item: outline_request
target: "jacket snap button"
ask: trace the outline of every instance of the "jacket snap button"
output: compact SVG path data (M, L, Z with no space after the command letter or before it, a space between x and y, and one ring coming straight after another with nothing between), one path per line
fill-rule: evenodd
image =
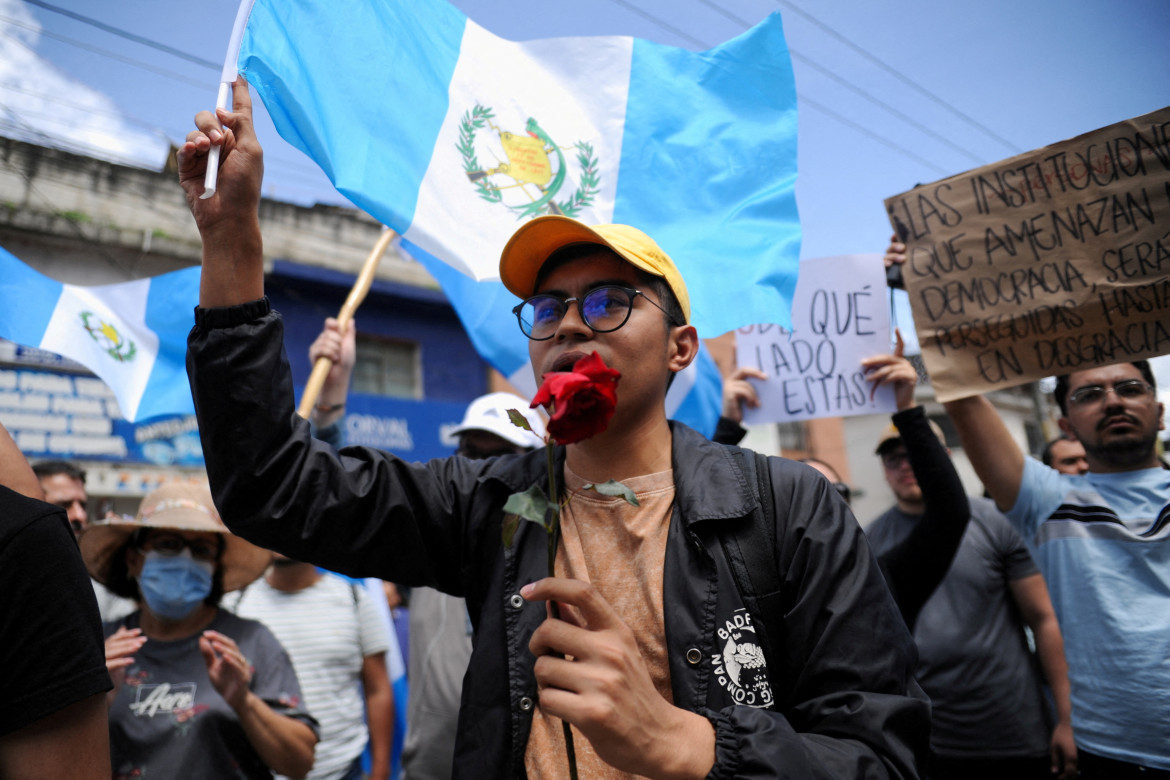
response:
M524 599L518 594L514 594L510 596L509 602L511 606L516 609L520 609L524 604Z
M699 649L695 648L689 648L686 653L686 658L689 664L695 665L699 663L702 657Z
M528 711L532 709L533 705L533 700L529 697L522 697L519 702L520 707L522 711Z

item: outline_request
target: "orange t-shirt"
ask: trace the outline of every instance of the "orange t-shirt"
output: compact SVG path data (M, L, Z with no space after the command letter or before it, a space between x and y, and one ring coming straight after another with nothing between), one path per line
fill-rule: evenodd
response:
M619 497L609 497L582 488L587 483L565 467L565 484L572 498L561 513L562 543L557 553L556 575L590 582L634 632L639 649L649 669L656 689L667 701L673 703L666 646L663 610L663 572L667 537L675 493L672 470L623 480L638 498L640 506L635 507ZM549 780L569 778L562 723L558 718L544 715L536 708L524 759L529 780ZM591 780L636 777L606 765L579 731L572 729L579 776Z

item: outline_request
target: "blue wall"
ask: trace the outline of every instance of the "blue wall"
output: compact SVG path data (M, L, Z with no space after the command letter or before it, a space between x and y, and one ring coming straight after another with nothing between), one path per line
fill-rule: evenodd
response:
M423 400L465 404L487 392L487 365L479 356L442 292L376 280L355 317L360 333L414 342L419 345L422 366ZM337 315L354 281L354 277L333 271L278 261L264 284L274 307L284 315L286 330L286 345L296 386L303 386L311 370L307 354L309 346L320 331L325 318Z

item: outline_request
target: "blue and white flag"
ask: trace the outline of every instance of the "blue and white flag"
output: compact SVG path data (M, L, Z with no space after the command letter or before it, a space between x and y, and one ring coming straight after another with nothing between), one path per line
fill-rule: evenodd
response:
M547 213L565 214L591 224L618 222L634 225L652 236L676 261L689 286L694 323L705 337L757 322L787 323L796 280L800 233L795 199L797 118L795 85L780 18L776 13L739 37L700 54L624 36L508 41L493 35L443 0L244 0L224 76L229 81L237 68L257 90L282 136L310 156L351 201L425 251L478 280L498 278L498 252L522 221Z
M87 367L110 387L126 420L133 421L164 414L193 414L194 408L185 369L186 339L192 320L192 311L198 300L200 267L194 267L151 278L100 286L77 286L58 282L37 272L0 247L0 337L25 346L40 348L69 358Z
M416 246L403 242L402 248L424 266L439 282L480 355L529 399L535 395L537 384L528 354L528 339L523 335L511 310L517 299L498 281L475 281L434 258ZM701 347L698 357L688 368L676 375L666 398L666 416L684 423L707 436L713 435L720 412L722 400L722 380L718 368L705 347Z

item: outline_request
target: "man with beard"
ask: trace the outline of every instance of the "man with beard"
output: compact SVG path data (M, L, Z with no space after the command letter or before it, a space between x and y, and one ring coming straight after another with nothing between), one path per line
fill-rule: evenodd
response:
M1164 411L1156 396L1155 381L1147 361L1137 361L1081 370L1058 378L1055 394L1062 413L1060 428L1084 446L1089 471L1083 475L1066 475L1024 456L991 404L980 396L946 403L971 462L993 498L1022 533L1047 581L1064 637L1071 684L1074 730L1082 779L1170 778L1170 664L1167 660L1167 638L1170 634L1170 473L1162 468L1155 447Z

